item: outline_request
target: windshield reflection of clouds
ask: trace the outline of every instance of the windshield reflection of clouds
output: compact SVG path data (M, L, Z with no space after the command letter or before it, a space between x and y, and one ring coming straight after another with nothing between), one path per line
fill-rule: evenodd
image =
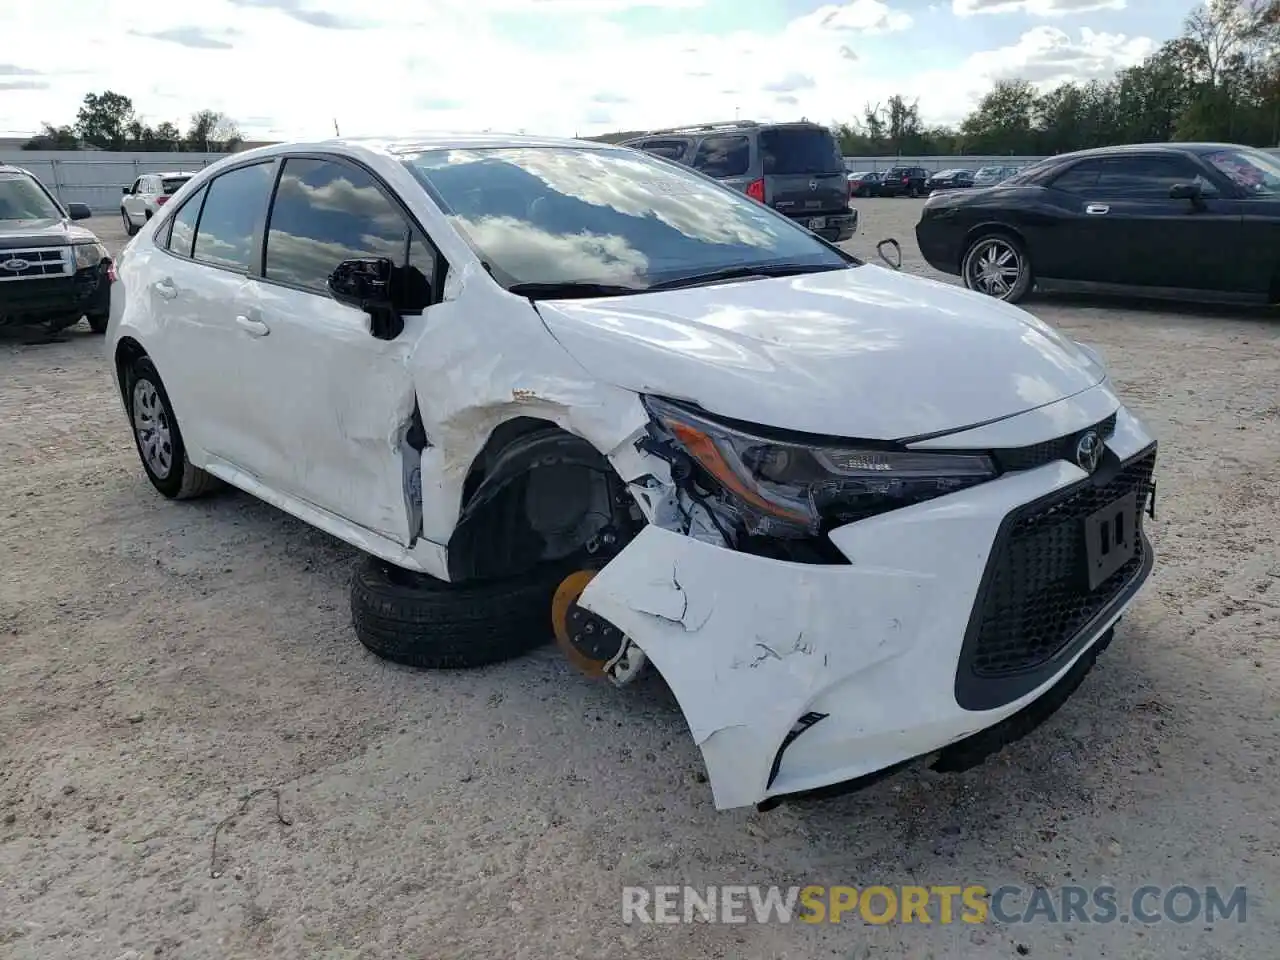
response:
M502 148L498 149L431 151L408 161L441 194L451 216L483 258L513 282L592 281L642 286L655 280L737 265L780 261L843 264L815 240L743 195L706 181L692 172L633 151L574 148Z
M0 220L19 220L58 219L62 215L54 206L35 183L25 176L0 178Z

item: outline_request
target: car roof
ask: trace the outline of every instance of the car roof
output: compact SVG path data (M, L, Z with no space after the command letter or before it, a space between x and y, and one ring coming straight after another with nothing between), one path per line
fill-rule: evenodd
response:
M35 175L29 170L17 166L4 163L0 163L0 174L19 175L24 175L35 178Z
M238 160L242 160L274 156L283 153L305 151L335 151L349 153L376 153L392 158L402 155L442 149L487 149L509 147L552 147L603 150L615 149L620 145L586 140L488 132L442 132L416 136L390 137L373 136L284 141L228 155Z
M1093 157L1123 156L1138 153L1150 153L1155 152L1175 154L1197 154L1214 152L1222 150L1237 150L1243 148L1239 144L1212 142L1154 142L1148 143L1129 144L1092 148L1058 155L1050 159L1061 160L1072 160Z
M152 175L159 176L163 178L167 178L190 177L194 176L197 171L169 171L165 172L153 172L145 175Z
M741 134L780 129L803 129L830 130L823 125L810 120L788 121L773 121L763 122L746 120L720 122L696 123L652 130L628 138L621 143L627 144L655 137L695 137L712 135Z

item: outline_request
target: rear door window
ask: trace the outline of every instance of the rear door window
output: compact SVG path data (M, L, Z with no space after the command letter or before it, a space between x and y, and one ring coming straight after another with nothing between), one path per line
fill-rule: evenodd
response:
M668 159L679 160L684 156L688 145L685 140L651 140L643 143L640 148L648 153Z
M267 161L229 171L213 179L209 185L194 244L192 256L199 261L235 270L248 271L253 250L255 231L264 212L270 191L274 162Z
M208 188L204 187L186 201L172 219L171 229L168 245L169 250L184 257L191 257L192 245L203 202Z
M1076 164L1057 176L1050 185L1055 189L1078 195L1090 195L1095 194L1098 181L1102 168L1102 160L1085 160Z
M188 177L174 177L170 178L164 178L162 183L163 193L170 196L176 193L190 178Z
M1167 156L1134 156L1104 160L1096 191L1099 196L1117 199L1168 200L1170 188L1176 184L1185 184L1196 180L1199 172L1193 163L1183 157ZM1202 181L1202 188L1206 194L1214 191L1207 181Z
M719 178L727 178L747 175L750 159L750 147L748 137L739 135L708 137L701 141L692 162L693 167L712 177Z
M770 128L761 132L760 141L763 163L763 172L767 175L807 175L841 173L844 169L843 158L835 138L825 128Z

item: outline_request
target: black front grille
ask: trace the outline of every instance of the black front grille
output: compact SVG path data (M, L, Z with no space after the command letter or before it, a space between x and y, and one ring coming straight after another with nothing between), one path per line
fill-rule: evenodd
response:
M1115 430L1117 418L1114 413L1098 423L1066 436L1019 448L998 449L993 451L996 461L1004 472L1032 469L1059 460L1074 462L1076 445L1080 437L1089 430L1095 431L1104 440L1110 438Z
M0 250L0 280L9 280L21 278L34 278L65 275L67 271L61 248L43 248L45 249ZM22 268L9 267L11 263L23 263Z
M1049 663L1135 581L1146 563L1144 538L1139 535L1136 555L1094 590L1088 587L1085 557L1084 518L1129 493L1137 493L1138 510L1134 528L1141 532L1143 511L1151 492L1156 454L1154 449L1126 464L1104 464L1097 475L1062 492L1014 511L1006 520L994 546L966 640L961 667L983 682L1028 675Z

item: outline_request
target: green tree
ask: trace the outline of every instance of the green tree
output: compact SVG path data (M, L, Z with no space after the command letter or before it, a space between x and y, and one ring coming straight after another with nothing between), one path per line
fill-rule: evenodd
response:
M1015 154L1026 151L1032 144L1032 116L1036 101L1035 91L1029 82L1022 80L1003 80L997 82L992 90L982 98L976 111L968 116L961 125L961 133L966 152L997 154Z
M90 93L86 95L78 112L75 127L80 139L85 143L101 149L120 150L127 139L130 126L134 121L134 111L131 99L126 96L110 91L99 94Z
M67 125L57 127L44 122L42 132L23 145L23 150L40 151L53 151L76 150L80 148L80 142L73 128Z

